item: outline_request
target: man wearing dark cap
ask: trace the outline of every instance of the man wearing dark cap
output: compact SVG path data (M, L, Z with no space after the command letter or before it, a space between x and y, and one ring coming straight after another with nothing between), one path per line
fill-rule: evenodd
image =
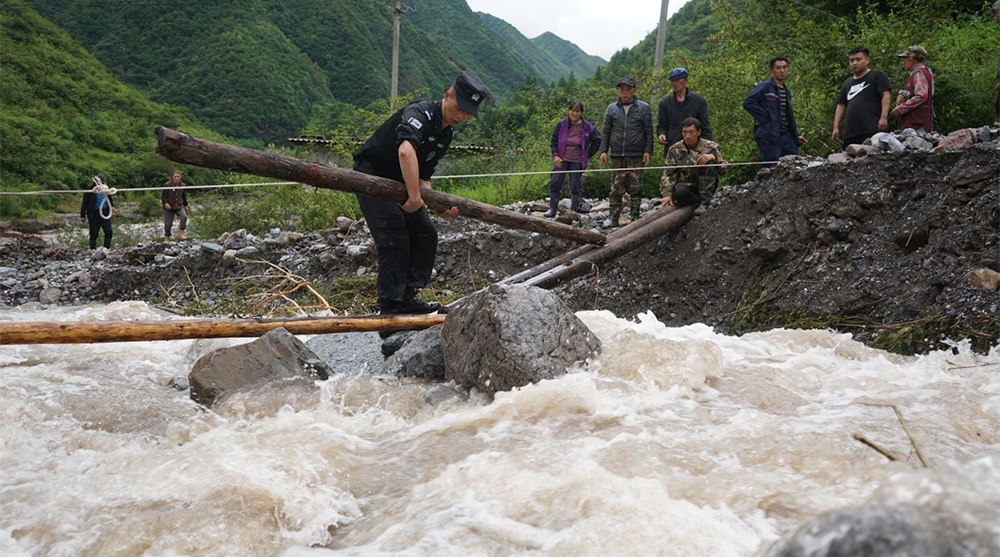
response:
M659 143L664 146L664 156L671 146L682 139L681 123L688 118L696 118L701 124L701 139L712 140L711 128L708 116L707 102L703 97L688 90L687 85L689 73L685 68L674 68L669 74L672 93L661 100L658 106L657 134Z
M755 88L743 101L743 107L754 119L754 127L753 136L759 147L761 161L775 161L785 155L799 155L799 145L806 143L806 138L799 134L792 107L792 95L786 83L789 74L790 62L784 56L775 56L768 62L772 78L759 84ZM769 162L764 168L776 166L776 162Z
M604 120L600 159L603 164L608 164L608 154L610 149L612 167L620 170L613 172L612 185L609 197L610 215L608 226L618 227L622 209L622 200L625 193L629 194L631 205L631 217L633 221L639 218L641 202L641 167L649 164L653 146L653 132L651 112L648 104L635 98L637 84L631 77L625 77L619 81L617 85L620 100L607 106Z
M898 130L910 129L922 129L929 134L932 130L934 86L934 77L932 71L923 63L927 56L927 52L922 46L914 45L907 48L897 55L902 61L905 69L910 73L904 89L900 91L896 99L896 106L890 114L894 117L899 119Z
M416 300L416 292L429 282L436 255L437 231L421 198L421 189L431 189L430 177L452 141L453 128L476 115L487 94L487 89L477 77L467 72L462 72L440 102L421 100L412 102L385 121L354 155L354 170L405 183L408 199L404 204L362 195L356 196L378 250L379 265L377 287L379 308L382 314L432 313L440 308L440 303ZM459 211L453 207L439 216L452 219Z

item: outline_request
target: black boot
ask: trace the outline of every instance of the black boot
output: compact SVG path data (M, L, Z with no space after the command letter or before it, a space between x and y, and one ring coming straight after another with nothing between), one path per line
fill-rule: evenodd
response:
M550 210L545 213L544 212L544 217L547 218L553 218L556 214L556 210L554 209L550 209Z

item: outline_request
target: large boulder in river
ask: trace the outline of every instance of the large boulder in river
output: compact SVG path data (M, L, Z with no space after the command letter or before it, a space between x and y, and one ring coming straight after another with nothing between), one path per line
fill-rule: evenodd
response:
M236 346L218 349L202 357L196 362L189 375L191 399L206 406L211 406L225 395L278 381L293 379L327 379L331 373L327 365L292 334L283 328L278 328L249 343Z
M442 334L442 327L438 326L415 333L404 341L399 349L389 356L385 361L382 368L382 374L400 377L411 377L440 380L445 378L444 346Z
M804 526L793 535L778 542L767 551L766 557L944 557L989 555L977 551L958 535L949 518L913 505L886 506L875 505L823 514Z
M472 295L456 308L449 311L443 330L446 377L465 387L474 387L490 395L564 374L571 365L596 355L600 350L600 341L555 294L537 287L492 285L485 290Z

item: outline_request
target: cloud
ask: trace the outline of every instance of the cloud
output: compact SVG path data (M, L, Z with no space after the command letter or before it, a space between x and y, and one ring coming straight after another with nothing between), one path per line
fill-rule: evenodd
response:
M475 11L485 12L505 20L527 37L532 38L549 31L576 44L588 53L608 59L618 50L634 46L657 26L661 2L657 0L632 0L627 3L618 3L607 0L578 0L566 1L544 0L467 0L470 7ZM670 0L669 12L672 16L687 0Z

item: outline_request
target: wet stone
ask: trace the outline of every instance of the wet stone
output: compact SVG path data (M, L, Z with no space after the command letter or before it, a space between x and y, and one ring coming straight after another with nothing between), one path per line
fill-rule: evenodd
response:
M382 374L400 377L409 377L441 380L445 378L444 346L442 334L442 327L438 326L417 333L409 337L402 343L401 347L386 360L382 369Z
M520 285L510 286L493 285L485 290L470 296L459 306L449 311L443 330L446 378L466 388L474 387L490 395L565 374L568 368L598 354L601 346L600 341L554 293L534 287Z
M189 375L192 400L206 406L212 406L224 396L237 392L286 380L299 379L310 381L317 379L325 380L332 373L325 362L285 329L279 327L256 340L246 344L216 350L202 357L196 362Z
M62 296L63 293L60 289L52 287L54 288L44 288L39 294L39 302L42 304L49 305L56 304Z

